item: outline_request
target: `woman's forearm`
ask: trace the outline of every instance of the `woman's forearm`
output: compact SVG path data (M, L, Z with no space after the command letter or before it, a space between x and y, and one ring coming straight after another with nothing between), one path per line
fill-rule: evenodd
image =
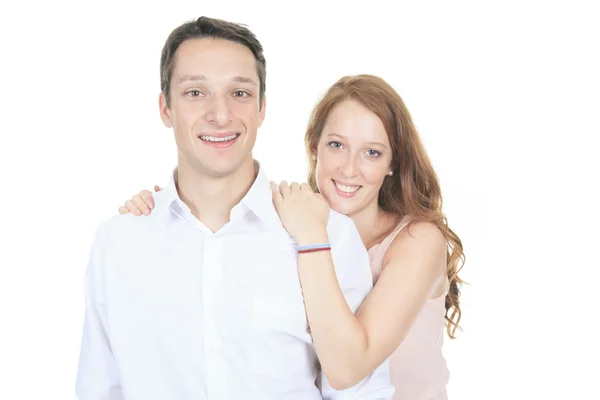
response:
M369 373L364 367L368 345L367 334L345 300L336 275L331 254L328 250L309 253L299 254L298 259L299 276L302 287L308 319L315 346L321 365L330 384L337 389L346 388L358 382ZM301 240L299 244L311 244L328 242L326 230L311 235L311 239Z

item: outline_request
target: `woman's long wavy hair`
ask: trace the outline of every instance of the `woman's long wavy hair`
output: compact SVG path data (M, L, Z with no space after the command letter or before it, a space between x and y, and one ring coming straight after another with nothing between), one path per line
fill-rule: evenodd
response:
M384 124L393 153L391 167L394 175L386 177L379 192L378 203L382 210L400 217L411 216L414 222L425 221L434 223L445 236L447 243L447 274L450 284L448 293L445 299L446 312L445 317L448 336L454 339L461 318L460 299L460 288L464 282L457 276L465 261L461 239L448 227L447 220L442 211L442 197L439 181L414 125L410 114L399 94L383 79L370 75L344 76L330 88L316 105L310 117L305 139L306 149L309 161L308 183L317 192L316 175L316 161L311 158L316 152L323 128L329 114L334 107L343 101L351 99L358 102L378 116Z

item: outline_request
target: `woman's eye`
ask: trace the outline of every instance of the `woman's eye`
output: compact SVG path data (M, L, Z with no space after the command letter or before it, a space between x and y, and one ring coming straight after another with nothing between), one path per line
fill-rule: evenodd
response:
M331 142L329 142L328 145L333 148L340 148L342 147L341 143L333 141Z
M367 153L369 156L374 157L378 157L382 154L378 151L374 150L368 150Z

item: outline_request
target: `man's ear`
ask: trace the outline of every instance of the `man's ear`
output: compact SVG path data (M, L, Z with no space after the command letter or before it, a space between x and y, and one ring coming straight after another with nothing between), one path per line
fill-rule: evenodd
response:
M167 104L166 98L162 90L159 96L159 110L161 118L164 124L167 128L171 128L172 126L171 115L171 111L168 105Z
M260 106L259 116L258 123L258 127L260 127L264 121L266 109L266 96L264 96L262 100L262 102Z

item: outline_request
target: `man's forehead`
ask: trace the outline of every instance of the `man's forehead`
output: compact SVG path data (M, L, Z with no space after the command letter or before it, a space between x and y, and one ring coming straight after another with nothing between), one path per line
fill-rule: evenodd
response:
M194 60L201 59L208 61L215 59L220 60L227 60L233 63L246 63L250 64L256 61L255 57L252 51L243 44L228 40L222 39L203 38L199 39L189 39L180 44L174 55L176 59L185 60L190 59Z
M176 52L174 59L173 78L179 82L207 82L216 78L220 80L227 79L240 83L257 84L258 74L256 68L256 60L252 52L243 45L226 40L218 39L194 39L183 42Z

